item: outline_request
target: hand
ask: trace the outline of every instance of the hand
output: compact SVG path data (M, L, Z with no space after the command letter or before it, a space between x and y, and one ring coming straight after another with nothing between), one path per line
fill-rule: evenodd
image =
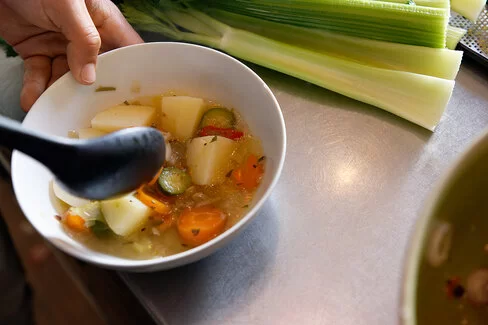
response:
M28 111L41 94L55 81L70 69L76 81L84 84L91 84L96 80L95 69L98 54L115 48L144 42L132 28L115 5L109 0L0 0L0 36L7 41L24 60L24 82L21 94L21 105L24 110Z

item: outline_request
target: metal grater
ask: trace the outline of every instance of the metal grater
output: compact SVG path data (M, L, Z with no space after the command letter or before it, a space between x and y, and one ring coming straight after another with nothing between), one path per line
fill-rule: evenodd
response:
M467 29L468 31L464 37L463 37L458 45L465 53L482 64L488 67L488 4L487 4L478 18L475 24L455 12L451 12L450 25L461 28Z

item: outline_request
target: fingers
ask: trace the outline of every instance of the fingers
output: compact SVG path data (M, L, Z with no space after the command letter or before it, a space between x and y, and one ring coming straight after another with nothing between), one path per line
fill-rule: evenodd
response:
M104 50L109 50L121 47L140 43L144 42L137 32L132 27L126 20L115 4L109 0L87 0L86 3L88 10L98 30L103 41Z
M48 83L48 87L50 87L53 83L67 72L69 71L68 60L67 62L67 57L63 55L64 56L59 56L53 59L52 64L52 68L51 77Z
M100 36L91 18L84 1L82 0L65 0L63 1L57 1L57 10L60 14L55 17L55 22L68 40L67 53L68 63L75 79L83 84L90 84L94 82L96 78L95 69L98 54L101 44Z
M24 72L23 87L21 93L21 107L26 113L45 90L51 77L51 59L44 56L33 56L28 58L24 62Z
M65 54L68 41L66 39L62 34L54 32L47 32L27 39L19 43L14 46L15 51L24 59L28 58L32 56L42 56L55 57Z
M43 56L34 56L26 59L24 63L24 81L23 88L21 92L21 106L24 111L28 112L35 102L47 88L51 86L55 81L69 71L68 61L66 56L63 55L55 57L52 61L49 57Z

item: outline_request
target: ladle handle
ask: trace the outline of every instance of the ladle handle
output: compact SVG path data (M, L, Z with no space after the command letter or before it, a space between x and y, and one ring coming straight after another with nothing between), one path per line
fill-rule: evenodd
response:
M70 146L69 139L64 139L60 137L56 137L42 134L38 132L24 128L19 122L0 116L0 145L12 150L17 150L37 160L53 171L57 170L62 167L61 157L74 149Z

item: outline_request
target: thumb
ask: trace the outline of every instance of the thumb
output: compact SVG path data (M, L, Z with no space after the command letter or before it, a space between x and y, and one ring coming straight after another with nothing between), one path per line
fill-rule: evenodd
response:
M58 2L59 8L59 14L56 18L56 22L68 41L67 52L68 64L75 79L79 82L85 84L91 84L95 82L96 76L95 67L101 44L101 38L94 24L86 6L85 1L81 0L63 0Z

